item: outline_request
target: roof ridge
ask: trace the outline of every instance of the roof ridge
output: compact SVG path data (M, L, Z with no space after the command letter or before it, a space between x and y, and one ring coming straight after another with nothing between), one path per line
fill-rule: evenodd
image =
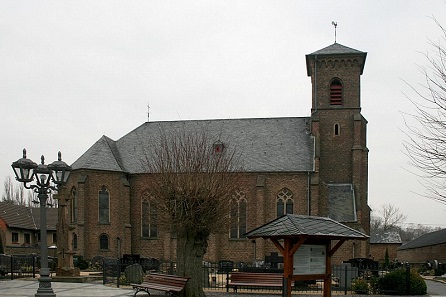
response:
M122 161L120 153L118 147L117 149L116 141L105 135L103 135L102 138L104 138L111 152L119 167L124 171L126 171L122 163Z

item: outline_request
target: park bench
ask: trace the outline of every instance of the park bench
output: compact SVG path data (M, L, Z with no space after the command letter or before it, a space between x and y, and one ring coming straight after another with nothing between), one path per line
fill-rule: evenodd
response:
M282 288L283 284L283 275L278 273L261 273L239 272L233 272L230 277L230 280L227 287L232 287L236 293L238 287L271 287Z
M149 289L163 291L170 295L177 294L183 290L186 284L190 278L188 277L182 277L174 275L161 274L157 273L151 273L146 276L141 284L130 284L136 291L134 295L135 297L139 291L144 291L150 295Z

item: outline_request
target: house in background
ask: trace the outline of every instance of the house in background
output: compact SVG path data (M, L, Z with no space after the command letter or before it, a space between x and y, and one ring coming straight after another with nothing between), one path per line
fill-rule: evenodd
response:
M0 238L5 254L10 254L14 255L21 254L29 254L34 253L39 254L40 238L40 208L35 208L19 205L15 205L5 202L0 202ZM56 229L57 219L57 208L47 208L46 212L47 216L47 228L48 236L46 242L46 246L56 245L57 241Z
M446 229L440 230L425 234L401 246L397 251L397 257L399 261L404 262L409 262L409 263L421 266L425 264L428 260L431 263L439 263L446 264Z
M370 258L374 260L379 262L380 264L385 263L385 255L387 250L390 262L393 262L397 257L397 249L401 246L402 242L400 235L396 232L386 232L382 234L370 234Z

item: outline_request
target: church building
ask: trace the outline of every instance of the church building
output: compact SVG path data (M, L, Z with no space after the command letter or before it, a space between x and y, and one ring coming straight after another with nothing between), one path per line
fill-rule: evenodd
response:
M211 236L205 259L211 262L222 260L251 263L255 260L261 260L277 250L271 243L262 239L250 240L243 236L246 232L288 213L305 215L329 217L366 234L370 234L370 211L367 194L368 180L368 151L366 143L366 120L361 113L360 81L366 58L366 53L336 43L306 56L307 73L312 83L312 101L311 116L305 117L259 118L175 121L147 122L117 140L103 136L72 164L73 170L66 188L71 195L70 216L72 228L73 251L88 260L96 256L119 257L125 254L136 254L165 261L175 261L176 237L157 223L158 212L149 186L152 176L147 171L146 161L160 140L160 130L167 134L182 129L193 131L205 128L215 140L213 149L218 150L228 146L236 146L241 155L244 171L240 176L231 204L231 224L227 229ZM334 265L348 259L369 256L368 241L349 241L343 245L332 261Z

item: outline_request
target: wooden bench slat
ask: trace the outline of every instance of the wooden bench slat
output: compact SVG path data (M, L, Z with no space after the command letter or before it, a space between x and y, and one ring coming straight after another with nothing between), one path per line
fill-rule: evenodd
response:
M182 291L190 278L188 277L183 277L172 275L154 273L146 276L144 279L143 283L139 284L130 284L136 291L134 297L139 291L144 291L150 295L149 289L161 291L164 291L170 294L174 293L178 293Z
M242 286L247 287L259 287L257 286L266 287L283 287L283 275L274 273L254 273L236 272L231 274L230 281L228 285L229 287L233 287L235 292L237 292L237 288Z

